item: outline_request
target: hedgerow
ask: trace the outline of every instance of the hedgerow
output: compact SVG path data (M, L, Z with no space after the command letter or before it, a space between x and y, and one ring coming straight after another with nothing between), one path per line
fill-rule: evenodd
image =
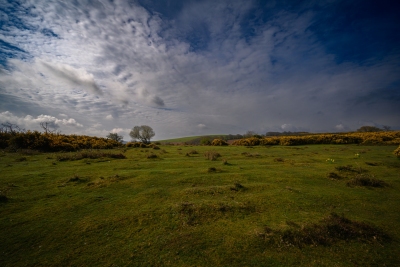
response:
M232 143L232 145L243 146L272 145L280 145L287 146L317 144L350 144L373 145L400 145L400 131L391 131L389 132L372 132L362 133L358 132L354 133L336 134L320 134L296 136L286 136L266 137L262 139L252 137L250 138L237 140Z
M37 150L46 152L67 151L76 151L82 149L108 149L117 147L121 145L119 142L110 139L80 135L68 135L47 133L43 133L36 131L26 131L28 132L0 133L0 148L27 149Z

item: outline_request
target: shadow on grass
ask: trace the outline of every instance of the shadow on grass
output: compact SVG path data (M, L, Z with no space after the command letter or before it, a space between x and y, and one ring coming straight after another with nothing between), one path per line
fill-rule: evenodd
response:
M274 230L268 227L265 227L263 232L258 234L258 236L264 239L268 244L280 247L291 246L301 248L305 246L329 246L339 241L356 241L366 243L378 242L379 243L387 242L391 240L389 236L381 230L376 227L363 222L353 221L342 216L332 213L326 218L317 223L300 227L297 224L294 228L292 224L288 224L292 228L285 230Z

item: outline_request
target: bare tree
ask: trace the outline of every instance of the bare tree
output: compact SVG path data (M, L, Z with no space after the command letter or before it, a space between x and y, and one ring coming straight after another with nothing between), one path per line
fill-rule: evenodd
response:
M41 122L40 125L42 127L46 134L50 133L51 134L55 133L56 129L58 125L57 125L53 122L45 121L47 122Z
M7 122L1 124L1 132L9 133L14 134L20 132L25 132L25 129L21 129L18 125Z
M123 137L122 135L118 135L118 133L109 133L106 137L109 139L116 141L121 143L123 141Z
M133 140L137 140L137 139L146 144L149 143L150 143L151 138L155 136L155 134L153 130L150 126L144 125L140 126L134 126L129 135L130 135Z

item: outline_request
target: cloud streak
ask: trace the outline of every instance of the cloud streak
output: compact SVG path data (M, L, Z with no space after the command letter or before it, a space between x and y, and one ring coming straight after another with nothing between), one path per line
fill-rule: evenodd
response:
M287 128L311 131L331 131L354 129L368 122L399 127L399 50L364 52L362 61L331 50L330 33L337 39L339 28L332 29L332 33L320 31L331 21L322 19L334 15L331 10L339 10L343 7L340 1L316 2L305 1L293 6L266 2L265 6L255 1L178 1L172 7L153 1L128 2L116 0L112 2L104 1L90 1L83 3L52 1L37 1L34 8L27 1L17 5L9 3L0 34L7 45L2 55L7 59L0 74L0 94L14 100L16 105L3 105L10 111L23 117L22 110L9 110L21 102L34 104L38 117L45 109L50 114L68 114L87 126L78 131L88 134L103 134L109 129L127 129L136 125L147 124L156 129L157 138L213 133L243 133L250 129L260 132L283 130ZM381 30L381 17L376 17L377 32ZM350 20L351 13L344 13L344 19ZM379 50L379 41L374 41L374 47Z

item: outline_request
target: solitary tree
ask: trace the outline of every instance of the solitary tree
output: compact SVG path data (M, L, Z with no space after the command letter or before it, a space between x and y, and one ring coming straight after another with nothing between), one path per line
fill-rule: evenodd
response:
M119 142L122 142L123 140L123 136L121 135L116 134L118 133L109 133L106 137L109 139Z
M140 126L134 126L129 135L130 135L133 140L137 140L138 139L145 144L150 143L150 139L155 136L155 134L153 130L150 126L144 125Z

